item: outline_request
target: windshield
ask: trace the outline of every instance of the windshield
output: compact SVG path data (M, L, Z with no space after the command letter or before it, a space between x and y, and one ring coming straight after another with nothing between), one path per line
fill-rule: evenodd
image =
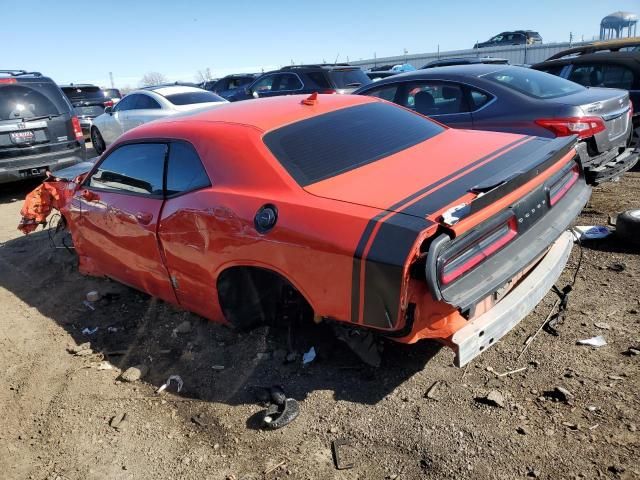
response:
M531 97L540 99L555 98L581 92L586 88L578 84L553 75L548 74L540 71L519 67L513 67L486 74L482 76L486 79L502 85Z
M421 116L388 103L375 102L334 111L282 127L266 134L263 141L288 172L302 187L355 169L416 145L444 131L444 127Z
M46 115L59 115L69 109L58 89L53 84L41 83L31 85L14 83L16 84L0 85L0 120L6 120L45 116Z
M223 102L226 100L210 91L194 91L192 92L186 92L167 95L165 97L168 101L175 105L184 105L214 102Z
M361 69L357 68L358 69L335 69L328 72L330 78L337 89L350 88L355 88L371 83L369 78Z

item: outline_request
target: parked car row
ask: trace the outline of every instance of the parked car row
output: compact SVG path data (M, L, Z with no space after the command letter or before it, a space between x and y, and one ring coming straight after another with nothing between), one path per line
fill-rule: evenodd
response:
M580 140L578 149L589 183L596 184L617 177L637 163L640 138L640 54L634 40L603 42L571 49L529 69L508 65L505 59L489 57L469 58L446 58L431 62L418 71L406 72L414 68L408 64L381 66L365 74L359 67L342 63L289 66L261 74L236 74L203 84L204 89L177 83L134 91L121 100L120 91L83 84L62 85L62 90L72 106L70 120L79 124L83 138L91 139L97 153L101 154L123 133L146 122L188 110L218 106L230 102L285 95L317 93L352 93L376 96L403 106L453 127L529 134L544 137L577 135ZM28 157L38 143L36 127L13 121L25 131L15 134L7 145L15 149L13 155ZM46 169L55 170L59 164L41 156L37 169L30 161L16 163L7 179L42 174ZM9 84L31 82L32 88L46 81L53 82L39 74L20 71L4 71L2 95ZM0 97L9 109L19 105ZM5 131L17 129L3 124Z

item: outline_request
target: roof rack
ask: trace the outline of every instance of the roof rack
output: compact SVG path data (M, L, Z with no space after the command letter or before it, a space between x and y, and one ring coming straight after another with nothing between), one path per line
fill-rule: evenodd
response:
M9 69L5 70L0 70L0 73L4 74L8 74L12 76L32 75L35 76L41 76L43 75L39 72L35 72L35 71L31 72L24 70L12 69Z
M348 63L321 63L317 64L313 64L293 65L283 67L279 70L289 70L303 68L312 68L335 67L351 67L352 65Z

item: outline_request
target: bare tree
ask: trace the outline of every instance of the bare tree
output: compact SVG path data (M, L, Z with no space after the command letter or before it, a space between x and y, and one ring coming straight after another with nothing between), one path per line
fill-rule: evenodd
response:
M167 83L167 79L162 73L156 72L147 72L142 78L140 82L141 86L145 87L163 84L163 83Z
M214 78L209 67L208 67L204 70L198 70L195 76L196 82L197 83L202 83L214 80Z

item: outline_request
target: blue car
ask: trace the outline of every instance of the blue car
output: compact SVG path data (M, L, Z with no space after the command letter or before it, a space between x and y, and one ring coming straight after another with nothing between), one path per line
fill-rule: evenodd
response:
M631 109L628 91L605 88L586 88L576 83L540 71L509 65L472 64L432 68L396 75L359 88L354 94L374 96L393 102L432 118L451 127L516 133L547 137L576 135L580 141L578 149L589 180L593 185L616 178L634 166L638 159L638 153L629 145L632 132Z

